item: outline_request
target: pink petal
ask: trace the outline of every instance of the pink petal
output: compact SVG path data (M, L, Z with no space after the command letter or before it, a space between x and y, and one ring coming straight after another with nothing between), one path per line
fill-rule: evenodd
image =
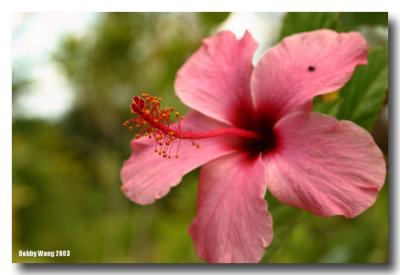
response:
M149 204L169 193L170 188L178 184L181 180L183 175L211 160L230 153L234 151L233 147L225 140L222 137L196 140L196 143L200 144L200 150L193 147L191 141L186 140L182 140L178 154L179 158L164 159L154 152L155 142L145 137L138 139L133 139L131 143L132 150L132 154L129 159L125 161L121 171L122 189L126 196L133 201L139 204ZM182 128L187 131L193 129L199 130L206 129L213 129L226 126L202 115L196 112L192 112L185 116L182 122Z
M265 171L264 166L260 158L250 159L243 154L238 153L222 157L205 165L201 171L197 205L197 215L188 231L194 240L197 255L209 262L220 263L232 263L257 262L261 260L265 249L271 241L273 236L271 216L267 210L267 206L264 196L266 190L265 183Z
M252 56L258 45L247 31L239 41L235 38L234 34L228 31L223 31L212 37L208 38L203 41L203 46L188 60L178 72L175 84L176 93L181 100L189 107L217 120L231 125L240 123L243 118L240 112L248 112L253 109L251 97L249 89L250 85L250 77L253 69L252 62Z
M339 33L329 30L319 30L294 35L286 38L280 43L266 52L254 70L251 81L251 86L256 109L270 120L276 120L291 111L300 109L305 110L313 98L315 96L335 91L341 88L350 78L356 66L367 63L367 45L365 39L358 33Z
M296 207L303 208L317 215L325 216L342 215L349 218L358 215L374 204L378 193L385 181L386 167L383 155L370 134L362 128L349 121L338 121L333 117L317 113L305 112L297 112L285 117L277 123L274 129L278 143L276 151L264 156L267 174L267 183L269 190L278 200Z

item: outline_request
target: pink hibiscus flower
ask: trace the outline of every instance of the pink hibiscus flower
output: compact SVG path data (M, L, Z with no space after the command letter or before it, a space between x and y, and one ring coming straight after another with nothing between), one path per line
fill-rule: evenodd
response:
M383 155L368 132L350 121L338 121L333 117L312 111L312 97L338 90L349 80L356 66L367 64L367 43L359 33L337 33L328 29L292 35L266 52L256 66L252 66L252 56L258 45L247 31L239 41L230 31L225 31L204 40L202 47L188 60L178 72L175 86L178 97L192 109L183 119L177 114L178 121L172 125L170 120L171 108L160 109L160 99L149 96L135 97L131 106L137 117L127 122L143 127L150 138L140 137L131 141L132 155L124 164L121 171L122 189L127 197L138 204L149 204L166 195L172 187L177 185L185 174L201 166L197 205L197 214L189 230L194 242L197 255L209 262L224 263L259 262L273 237L272 220L264 197L267 190L280 201L325 217L340 215L350 218L355 217L374 204L378 193L385 181L386 167Z

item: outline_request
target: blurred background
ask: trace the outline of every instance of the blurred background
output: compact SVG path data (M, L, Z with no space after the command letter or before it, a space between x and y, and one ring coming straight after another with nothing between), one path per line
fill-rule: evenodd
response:
M166 105L175 107L184 114L187 110L174 94L173 84L176 72L185 61L200 45L201 39L223 29L229 29L240 37L247 28L259 43L259 49L254 58L255 63L264 50L292 33L322 28L329 28L342 31L361 31L367 39L370 49L370 65L358 70L353 80L340 91L315 99L315 110L331 114L343 119L351 119L371 132L387 157L388 110L387 105L387 50L388 28L387 13L88 13L19 13L13 17L13 66L12 70L13 114L13 262L138 263L202 263L196 256L187 229L195 215L195 206L198 170L186 175L180 185L172 190L168 196L149 206L139 206L126 199L120 190L119 172L123 161L130 156L129 142L134 133L122 127L122 122L130 117L129 105L132 97L144 90L163 97ZM363 214L352 220L337 217L326 219L280 204L267 194L269 208L273 215L275 236L263 259L265 263L381 263L388 262L388 184L384 185L375 205ZM62 249L71 251L70 258L19 258L18 250L51 250Z

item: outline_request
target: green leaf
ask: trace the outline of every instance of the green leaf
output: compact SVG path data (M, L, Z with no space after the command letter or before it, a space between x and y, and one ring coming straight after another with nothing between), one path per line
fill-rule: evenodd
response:
M342 13L334 12L295 12L293 13L287 13L283 20L283 26L280 35L280 39L299 32L311 31L313 30L326 28L344 32L345 31L354 31L363 26L371 27L372 26L381 26L388 27L388 12L340 12Z
M295 12L293 13L287 13L283 20L283 24L280 36L280 39L293 34L301 32L310 31L318 29L326 28L330 29L337 30L337 20L339 16L339 13L333 12Z
M364 25L369 26L375 26L379 25L384 26L388 26L388 13L386 12L346 12L344 13L340 13L339 19L340 31L349 31L354 30L360 26Z
M367 130L372 130L372 129L382 107L387 95L388 83L388 72L387 47L386 47L375 50L370 53L368 58L369 64L366 66L359 68L349 83L342 89L341 94L343 98L343 102L337 115L338 119L348 119L353 121Z
M383 47L370 52L368 59L368 65L364 66L358 68L352 78L340 92L339 98L332 102L325 102L320 98L316 99L314 110L335 116L339 119L351 120L367 130L371 131L380 112L387 95L388 83L388 72L387 47Z

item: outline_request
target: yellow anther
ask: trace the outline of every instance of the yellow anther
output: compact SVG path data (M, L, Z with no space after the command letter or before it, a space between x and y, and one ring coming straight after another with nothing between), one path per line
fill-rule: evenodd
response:
M174 136L175 134L175 132L173 131L169 131L169 133L167 133L171 136Z

